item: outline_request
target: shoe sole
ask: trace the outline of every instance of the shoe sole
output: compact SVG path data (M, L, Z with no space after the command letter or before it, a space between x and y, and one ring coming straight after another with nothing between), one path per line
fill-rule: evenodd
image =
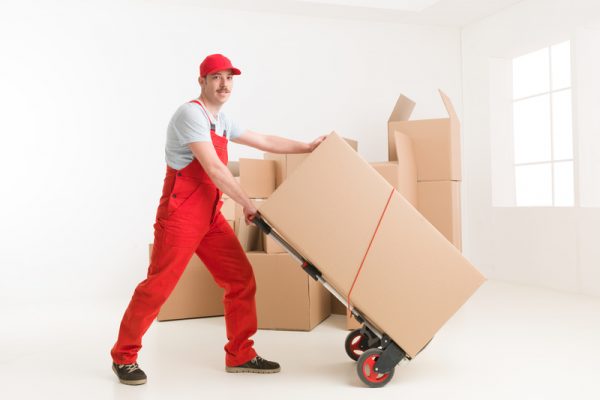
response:
M118 373L115 367L113 365L112 369L117 376L119 380L120 383L127 385L133 385L133 386L145 384L147 381L147 379L131 380L125 380L118 377Z
M250 368L230 367L226 367L226 372L233 373L250 373L265 374L269 374L276 373L280 372L280 368L274 369L258 369Z

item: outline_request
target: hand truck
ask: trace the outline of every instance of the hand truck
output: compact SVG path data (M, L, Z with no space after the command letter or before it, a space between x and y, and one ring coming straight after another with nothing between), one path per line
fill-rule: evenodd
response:
M351 306L350 311L356 320L363 326L349 333L345 342L345 349L347 354L352 360L357 361L356 371L361 381L369 387L383 387L392 379L396 365L404 359L410 360L409 356L387 335L376 328L369 321L357 308ZM310 275L313 279L319 282L348 309L348 304L345 298L338 293L323 277L320 271L306 259L278 234L258 212L252 220L262 232L271 237L279 244L294 258L300 263L304 271Z

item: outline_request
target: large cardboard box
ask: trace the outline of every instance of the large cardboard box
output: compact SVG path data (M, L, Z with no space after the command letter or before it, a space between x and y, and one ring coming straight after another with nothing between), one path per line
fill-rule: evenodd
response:
M442 326L474 292L486 280L434 226L430 223L359 155L337 135L331 134L259 208L264 218L298 251L321 271L325 279L371 322L389 335L411 357L417 354ZM327 238L327 246L323 245L323 238ZM341 230L339 221L345 221ZM339 207L342 198L344 206Z
M460 141L460 124L454 108L449 98L440 89L439 93L449 116L448 118L416 120L408 120L415 105L411 100L401 95L388 121L388 151L389 161L398 161L396 149L395 132L400 132L409 136L413 143L419 181L456 180L461 180Z
M329 294L325 288L303 271L299 263L288 254L270 254L259 252L248 252L247 256L253 268L257 284L256 301L258 324L258 329L302 330L307 331L311 330L330 315L331 309Z
M462 250L461 231L461 208L460 181L435 181L431 182L418 182L418 193L419 199L418 210L452 243L460 250Z
M268 153L268 152L264 154L264 159L268 160L272 160L276 162L275 170L276 172L276 186L278 187L303 161L310 153L288 154L282 154ZM358 142L352 139L344 138L344 139L356 152L358 148Z
M217 285L212 276L199 258L195 254L187 266L175 288L161 308L157 317L158 321L216 316L220 316L224 315L224 309L223 302L224 290ZM151 257L153 245L149 244L149 251Z
M269 197L276 187L275 170L275 161L271 160L252 159L246 158L241 158L239 161L240 184L241 186L250 198L265 198Z

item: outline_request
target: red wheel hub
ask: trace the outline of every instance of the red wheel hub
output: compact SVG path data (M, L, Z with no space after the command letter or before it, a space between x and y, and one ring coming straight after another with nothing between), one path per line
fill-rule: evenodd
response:
M362 341L364 337L363 335L357 335L357 336L353 338L350 344L351 351L355 354L359 356L363 353L363 351L360 346Z
M378 383L386 379L389 374L382 374L378 373L373 369L379 357L375 355L371 355L373 356L367 358L364 362L362 366L362 371L363 375L367 380L371 382Z

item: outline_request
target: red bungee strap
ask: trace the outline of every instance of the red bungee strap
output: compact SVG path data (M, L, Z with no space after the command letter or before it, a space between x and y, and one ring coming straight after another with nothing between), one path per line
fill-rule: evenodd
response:
M387 210L393 194L396 188L392 188L386 204L381 214L376 228L373 234L368 247L364 255L358 270L356 274L348 295L348 303L347 308L350 309L350 301L351 303L350 297L359 275L363 267L364 263L372 245L374 239L377 233L383 218Z

